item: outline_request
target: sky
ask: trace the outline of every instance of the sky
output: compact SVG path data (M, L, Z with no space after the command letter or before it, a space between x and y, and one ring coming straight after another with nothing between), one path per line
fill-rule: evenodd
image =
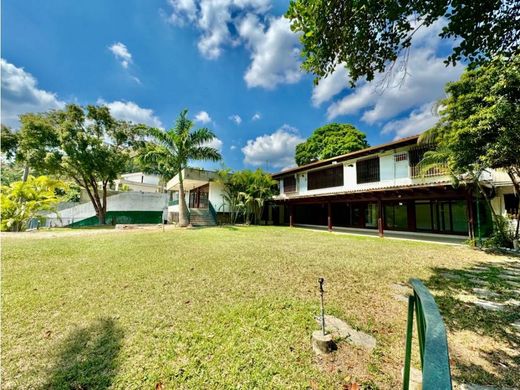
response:
M462 65L446 67L443 62L451 44L438 38L441 22L419 30L414 36L405 67L396 66L393 73L379 76L371 83L360 82L355 89L349 87L347 71L341 65L315 87L312 76L301 70L301 46L297 35L291 31L289 21L283 17L289 1L251 0L130 0L123 1L89 0L4 0L2 4L1 69L1 122L16 129L19 115L26 112L40 112L63 107L66 103L89 104L106 104L116 118L170 129L181 110L186 108L198 127L209 127L218 136L211 144L222 152L224 165L233 169L256 168L277 171L293 166L295 146L310 136L313 130L330 122L349 123L366 133L370 144L375 145L422 132L437 122L433 103L444 96L444 84L458 79L463 70ZM215 168L215 164L194 162L195 166Z

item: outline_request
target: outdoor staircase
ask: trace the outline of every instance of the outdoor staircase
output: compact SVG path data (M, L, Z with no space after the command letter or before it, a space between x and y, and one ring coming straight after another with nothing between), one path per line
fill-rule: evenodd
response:
M216 222L214 218L209 209L190 208L190 223L194 226L216 226Z

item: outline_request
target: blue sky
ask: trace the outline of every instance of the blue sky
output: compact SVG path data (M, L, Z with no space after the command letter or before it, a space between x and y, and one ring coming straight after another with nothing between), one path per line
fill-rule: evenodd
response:
M222 150L225 165L235 169L260 167L276 171L294 164L294 147L318 127L331 121L353 124L366 133L371 145L422 132L436 121L431 105L443 95L443 84L459 77L463 67L445 67L442 62L448 46L437 37L440 23L421 30L415 35L404 78L402 67L397 66L384 89L382 76L372 83L362 83L355 89L348 88L347 75L341 66L329 77L314 88L311 76L299 70L300 61L298 37L290 31L288 21L282 17L289 2L262 0L128 0L124 2L54 0L50 1L4 0L2 4L2 122L16 128L18 114L57 108L68 102L83 104L106 103L115 117L169 128L182 108L187 108L200 125L213 129L219 138L213 145Z

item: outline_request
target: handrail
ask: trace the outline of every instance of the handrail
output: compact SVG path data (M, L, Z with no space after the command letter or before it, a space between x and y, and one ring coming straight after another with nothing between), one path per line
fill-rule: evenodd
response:
M217 215L217 214L210 200L208 200L208 207L211 214L216 224L217 222L218 224Z
M415 310L422 370L422 388L425 390L451 390L452 388L447 339L445 326L437 306L433 297L429 291L420 280L411 278L409 282L413 289L413 295L409 296L408 315L404 371L403 380L403 389L409 389L412 338L413 318Z

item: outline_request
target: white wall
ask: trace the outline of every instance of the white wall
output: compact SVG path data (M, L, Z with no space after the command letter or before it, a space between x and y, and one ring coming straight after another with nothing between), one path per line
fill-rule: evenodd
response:
M213 206L216 212L228 212L229 210L222 197L224 189L224 184L217 182L209 182L209 199Z
M107 197L107 211L163 211L167 206L168 198L168 194L162 193L138 192L126 192ZM73 207L61 210L57 213L50 213L46 215L49 221L52 221L54 226L61 225L67 225L74 222L77 222L95 215L95 210L91 202L87 203L83 203ZM62 221L61 224L58 219L58 214Z

